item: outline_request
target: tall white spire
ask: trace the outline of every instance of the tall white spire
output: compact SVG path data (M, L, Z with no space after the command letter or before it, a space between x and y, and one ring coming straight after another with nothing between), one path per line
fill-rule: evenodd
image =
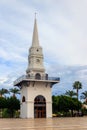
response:
M28 63L28 67L26 71L28 75L29 73L31 76L32 72L34 74L39 73L43 73L44 75L45 71L43 59L44 58L43 55L42 48L39 44L38 33L37 26L36 15L35 13L34 27L32 40L32 44L29 50Z
M39 46L38 31L37 26L36 14L35 12L35 16L34 27L32 40L32 46L34 47Z

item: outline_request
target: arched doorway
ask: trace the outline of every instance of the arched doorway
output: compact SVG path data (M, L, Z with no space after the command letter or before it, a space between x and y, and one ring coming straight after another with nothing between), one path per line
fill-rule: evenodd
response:
M46 101L44 97L40 95L38 96L34 99L34 118L46 118Z

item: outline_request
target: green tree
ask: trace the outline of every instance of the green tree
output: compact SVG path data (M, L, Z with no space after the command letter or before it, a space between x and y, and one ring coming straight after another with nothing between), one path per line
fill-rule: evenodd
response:
M0 88L0 97L3 97L5 95L3 94L8 94L10 92L6 89L2 88L1 90Z
M10 114L10 118L11 116L13 119L15 111L15 110L19 110L20 108L20 101L15 97L9 97L11 98L7 98L7 102L8 106L7 104L8 112Z
M79 102L77 98L72 98L73 102L73 109L79 111L82 107L82 103L80 101Z
M70 106L69 101L69 99L68 101L69 97L62 95L59 97L58 108L58 110L62 112L65 111L63 112L68 112L69 110L69 104Z
M59 96L52 96L52 107L53 113L57 113L58 111L58 106Z
M7 105L6 98L2 97L0 97L0 109L6 108Z
M6 98L2 97L0 97L0 117L2 117L2 111L5 107L6 108L7 105Z
M54 96L52 97L53 101L53 105L52 103L53 107L53 113L58 113L59 112L64 114L65 112L66 117L68 113L70 117L70 115L73 116L73 112L74 110L78 111L81 109L82 103L80 101L79 102L77 98L73 98L68 96L62 95L60 96ZM71 110L71 115L70 113Z
M16 94L20 94L19 89L15 88L12 88L8 90L12 93L13 93L13 97L16 97Z
M87 102L87 91L83 92L82 93L80 98L82 99L85 99L85 102Z
M79 89L82 89L82 83L78 81L75 81L73 85L73 89L76 89L77 96L77 100L79 96Z
M77 95L74 91L70 90L72 91L69 90L67 91L66 91L65 95L66 95L72 98L73 97Z

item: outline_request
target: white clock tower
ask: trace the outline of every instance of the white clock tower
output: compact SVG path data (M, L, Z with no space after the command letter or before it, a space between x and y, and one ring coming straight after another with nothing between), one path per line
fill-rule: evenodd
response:
M26 71L28 75L28 76L32 77L30 76L35 76L39 78L46 76L45 75L45 70L43 62L43 57L42 48L39 44L38 33L37 26L36 17L35 20L34 25L33 36L32 41L32 45L29 50L28 63L28 67Z
M59 82L59 78L56 78L48 77L48 74L45 73L45 70L43 60L43 55L42 48L39 44L38 32L37 27L37 21L35 17L34 25L33 36L32 40L32 44L29 50L28 63L28 67L26 71L26 75L24 75L20 77L15 81L14 82L14 86L16 86L20 87L21 95L21 100L20 113L20 117L23 118L47 118L52 117L52 98L51 89L53 85Z

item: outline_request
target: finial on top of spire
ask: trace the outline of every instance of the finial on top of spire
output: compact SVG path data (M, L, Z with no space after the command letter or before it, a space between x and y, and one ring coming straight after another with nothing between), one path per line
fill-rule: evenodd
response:
M35 11L35 20L36 18L37 13Z
M36 14L37 14L35 11L35 14L34 27L32 40L32 46L39 46L38 31L37 26Z

